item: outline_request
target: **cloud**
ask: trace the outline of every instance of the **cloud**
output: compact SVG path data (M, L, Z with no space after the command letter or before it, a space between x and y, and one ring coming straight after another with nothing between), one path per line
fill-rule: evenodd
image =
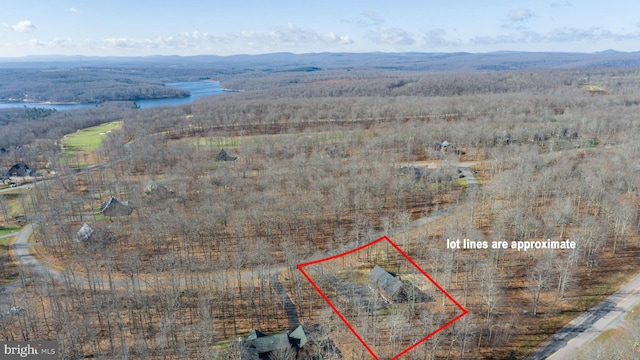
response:
M68 49L74 47L80 47L102 52L111 50L123 53L192 54L221 53L231 52L235 53L240 52L249 53L287 51L312 51L320 45L332 45L342 46L354 43L349 35L330 32L325 34L299 28L290 23L267 32L241 32L219 35L198 31L179 33L171 35L143 38L121 37L113 37L95 41L88 41L77 43L70 40L54 39L50 41L34 41L31 45L43 47Z
M368 38L374 42L380 44L403 45L410 45L415 43L415 41L412 34L402 29L398 28L382 28L376 31L370 31L367 35Z
M522 9L515 9L510 11L508 15L510 21L515 22L522 22L530 19L534 17L535 17L535 13L531 10L529 9L520 8Z
M372 11L366 11L362 13L362 16L366 18L368 21L370 26L371 25L378 25L384 23L384 21L380 15L376 12Z
M23 20L14 25L8 27L17 32L23 33L27 33L32 31L36 28L34 24L31 21L27 20Z
M599 27L585 28L579 28L564 27L554 29L546 33L542 33L528 30L495 36L481 36L475 37L469 40L469 44L474 45L524 44L535 43L569 43L588 42L605 41L603 40L615 41L636 40L640 39L640 32L616 33Z
M293 45L300 45L312 43L333 43L348 44L353 42L348 35L337 35L332 32L327 34L323 34L313 31L301 29L290 23L285 26L275 28L266 34L256 33L250 33L250 37L261 38L269 42Z
M360 14L360 16L355 18L351 18L341 19L340 22L344 23L353 24L360 27L367 28L375 27L379 26L386 21L376 12L372 11L365 11Z
M574 5L569 1L566 1L562 2L552 2L550 5L551 8L570 7Z
M71 7L70 9L69 7L69 12L73 13L77 13L75 14L79 13L79 10L77 8L73 7Z
M447 31L441 28L435 29L429 31L425 33L423 38L425 43L425 45L434 47L438 46L442 47L443 46L457 46L463 44L459 41L447 39L446 34L447 36Z
M221 37L204 32L194 31L192 32L186 32L169 36L160 36L153 38L107 38L102 40L98 46L109 48L132 49L153 49L176 50L192 50L205 49L213 44L225 42Z
M335 42L341 44L349 44L353 43L353 40L348 36L350 35L336 35L332 32L331 32L327 35L327 39L331 42Z
M325 50L328 46L346 46L354 42L348 34L339 34L334 32L322 33L297 27L292 23L261 32L238 32L221 35L198 31L186 32L153 37L110 37L98 40L88 40L78 41L71 39L54 38L48 41L40 39L30 41L30 46L47 48L51 50L80 49L90 53L118 52L120 54L199 54L214 53L218 54L229 53L256 53L286 51L314 51L321 48Z
M555 30L548 34L548 41L561 42L586 41L613 40L615 41L640 39L640 32L630 33L615 33L608 30L596 27L584 29L580 28L574 28L563 27Z
M73 49L82 47L82 45L91 45L86 43L80 44L71 39L63 39L55 37L49 41L44 42L36 40L30 40L29 42L31 46L38 47L44 47L54 49Z

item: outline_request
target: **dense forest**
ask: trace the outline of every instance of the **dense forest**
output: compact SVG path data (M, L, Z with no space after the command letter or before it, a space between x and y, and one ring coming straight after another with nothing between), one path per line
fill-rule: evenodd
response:
M521 359L573 317L592 306L639 270L640 238L638 159L640 152L637 116L640 105L638 68L590 68L441 72L411 69L333 68L314 64L283 67L296 71L250 70L222 75L222 86L243 91L205 98L183 106L136 109L116 104L65 112L14 109L4 113L2 145L12 150L0 154L2 168L22 160L41 165L50 161L57 174L18 197L0 196L4 221L11 224L10 209L21 206L34 228L34 251L48 270L36 272L22 266L11 304L22 309L0 319L1 340L58 339L67 358L226 359L251 358L242 341L254 328L268 334L287 332L299 322L310 340L297 354L289 350L272 353L272 359L373 358L296 268L297 264L322 258L387 235L470 313L404 355L405 359ZM359 283L345 274L346 270L368 271L372 265L355 256L338 266L313 269L347 318L383 358L390 358L419 339L410 329L441 326L453 310L436 290L424 290L434 302L411 302L369 311L345 298L355 298L359 288L331 286L331 281ZM75 130L119 119L123 127L105 135L100 147L80 164L58 150L58 140ZM471 239L475 241L529 241L569 239L577 243L575 250L447 250L446 239ZM111 216L99 210L112 197L127 203L131 211ZM80 240L78 231L87 222L93 233ZM401 269L396 257L384 264ZM383 246L374 253L391 257Z
M137 70L119 69L102 69L84 68L62 69L58 68L42 69L16 69L6 68L0 70L0 76L4 80L0 84L0 101L41 103L45 102L56 103L102 103L108 101L117 101L180 97L189 96L188 92L177 88L165 87L161 79L150 79L140 75Z

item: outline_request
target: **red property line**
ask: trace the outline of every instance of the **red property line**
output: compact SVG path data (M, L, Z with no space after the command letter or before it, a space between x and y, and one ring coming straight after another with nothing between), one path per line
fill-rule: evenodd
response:
M395 360L405 354L433 336L440 331L449 326L464 316L469 312L454 299L432 278L422 269L403 251L385 235L376 240L356 248L330 257L303 263L297 265L298 269L310 283L323 299L327 303L359 341L376 360L380 360L374 352L367 344L332 303L311 278L303 269L303 267L331 260L356 252L379 242L385 240L389 243L404 257L422 274L453 302L455 306L463 312L454 318L395 356L390 360Z
M426 277L442 292L460 309L463 311L462 317L469 312L465 309L454 299L433 279L422 269L405 253L394 243L389 239L385 236L382 238L386 238L393 247L401 254L419 271Z
M307 273L301 267L308 264L299 264L297 267L307 279L324 300L333 310L339 317L343 322L356 337L359 341L376 360L379 360L373 351L360 336L331 302L327 297L311 279Z
M378 239L366 244L351 250L335 255L330 257L303 263L297 265L298 268L319 263L331 260L350 254L358 251L375 244L376 243L386 239L387 241L392 242L386 235ZM396 245L392 243L394 246Z

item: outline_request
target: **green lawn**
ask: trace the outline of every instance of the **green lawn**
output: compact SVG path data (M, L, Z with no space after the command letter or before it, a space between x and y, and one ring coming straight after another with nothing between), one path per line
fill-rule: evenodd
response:
M0 285L8 284L16 280L17 276L18 276L17 265L15 258L11 257L10 253L11 245L14 241L14 237L9 237L5 238L0 238ZM0 227L0 235L4 235L4 230L10 228L4 228ZM15 232L21 228L17 228L17 230L13 231L8 231L7 233Z
M3 227L5 226L0 226L0 236L2 236L13 233L22 229L20 226L11 226ZM0 239L0 244L2 244L2 242L8 239Z
M192 148L197 149L201 148L220 149L236 149L240 147L241 142L240 138L234 137L230 138L218 137L212 137L210 138L204 138L198 139L193 142Z
M10 192L5 192L0 195L0 200L4 202L4 207L0 211L0 212L5 211L7 213L2 215L10 218L26 214L25 213L24 205L28 204L22 197L26 195L21 192L25 189L17 189ZM4 233L0 233L1 236ZM2 228L0 227L0 232Z
M9 230L13 228L6 228L0 227L0 236L1 236L15 232L21 229L19 228L21 227L15 227L15 229L11 230ZM4 238L0 238L0 247L5 246L7 246L13 243L14 238L12 237L8 237Z
M90 151L98 148L107 132L122 127L122 121L115 121L113 122L107 123L79 130L72 134L69 134L64 137L65 154L70 154L74 151Z

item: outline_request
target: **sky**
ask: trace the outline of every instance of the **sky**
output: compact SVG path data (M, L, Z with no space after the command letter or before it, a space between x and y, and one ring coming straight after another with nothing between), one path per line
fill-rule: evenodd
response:
M640 5L639 1L601 0L510 0L471 1L467 0L338 0L307 1L253 0L172 0L0 0L0 57L17 57L29 55L143 56L154 55L217 55L258 54L278 52L308 53L319 52L471 52L510 51L597 52L611 49L621 51L640 51Z

